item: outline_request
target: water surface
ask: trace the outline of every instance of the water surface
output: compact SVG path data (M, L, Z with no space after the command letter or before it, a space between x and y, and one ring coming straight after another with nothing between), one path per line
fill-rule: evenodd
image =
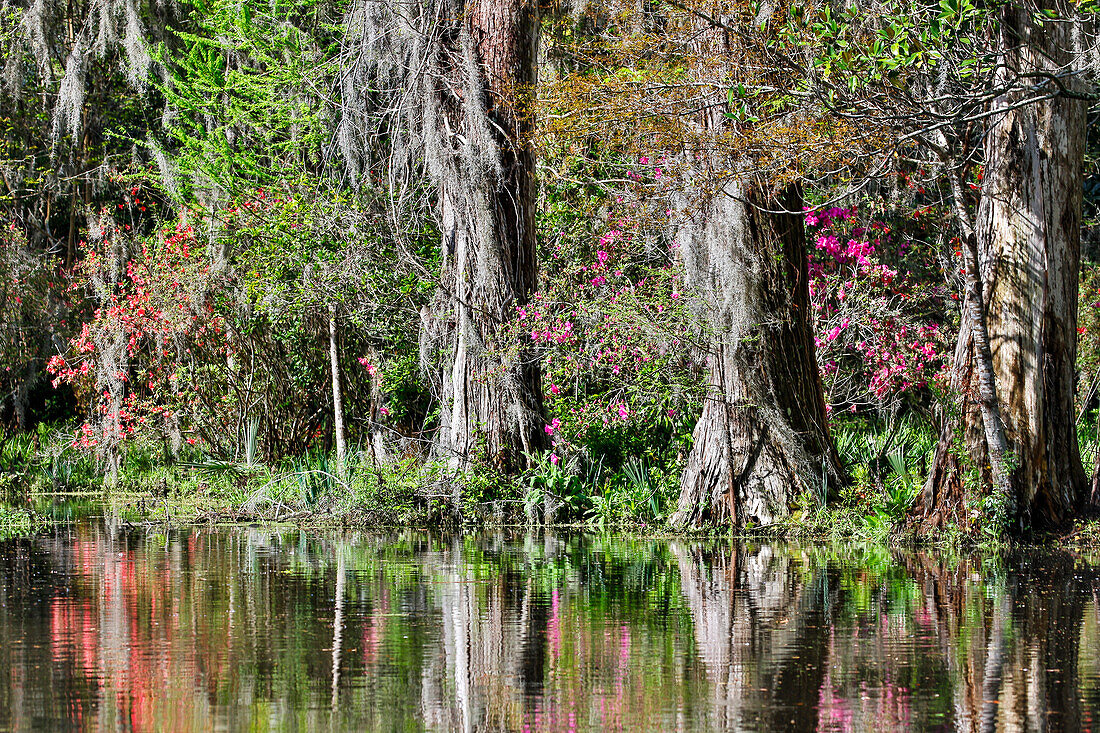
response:
M0 543L0 730L234 731L239 730L486 730L1003 731L1092 730L1100 710L1100 571L1092 559L1065 553L1031 553L1002 558L916 554L873 548L714 544L591 536L509 533L458 536L317 532L250 527L202 527L152 531L88 522L46 536Z

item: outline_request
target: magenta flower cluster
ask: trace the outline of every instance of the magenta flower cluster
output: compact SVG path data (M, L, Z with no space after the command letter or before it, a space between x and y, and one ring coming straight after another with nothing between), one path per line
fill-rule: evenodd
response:
M831 406L842 405L853 412L860 407L882 409L908 392L941 383L946 362L945 345L939 322L927 316L926 299L937 296L937 289L900 274L916 252L909 242L894 243L895 234L881 221L861 226L856 207L807 211L805 218L810 240L815 246L809 257L810 292L814 315L815 341L819 363Z

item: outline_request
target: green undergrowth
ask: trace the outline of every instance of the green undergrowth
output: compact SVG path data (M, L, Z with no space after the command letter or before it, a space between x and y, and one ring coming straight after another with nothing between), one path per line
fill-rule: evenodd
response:
M342 467L330 453L316 452L267 465L256 459L254 451L241 450L246 460L220 460L187 446L174 457L160 444L129 444L120 458L117 478L106 478L94 458L71 447L71 432L42 426L35 433L10 435L0 445L0 531L24 531L97 513L109 513L130 522L251 521L342 524L369 527L415 526L424 527L539 524L637 532L671 532L668 521L678 502L683 453L670 450L612 458L578 454L558 459L547 453L534 459L521 477L506 477L482 459L460 472L416 453L379 459L369 448L353 449ZM833 435L849 482L835 490L826 508L807 496L794 503L790 516L768 527L747 526L737 531L739 536L806 541L860 541L885 544L916 542L905 525L920 491L935 445L934 429L910 416L885 423L853 417L833 424ZM1100 529L1080 532L1080 541L1100 542ZM715 528L701 534L728 535L729 528ZM936 541L953 542L960 539L949 532Z
M1075 521L1071 527L1064 531L1043 534L1036 537L1036 544L1051 545L1064 549L1073 551L1092 552L1100 551L1100 517L1093 516Z
M0 505L0 541L14 537L31 534L49 525L47 519L28 508L5 505Z

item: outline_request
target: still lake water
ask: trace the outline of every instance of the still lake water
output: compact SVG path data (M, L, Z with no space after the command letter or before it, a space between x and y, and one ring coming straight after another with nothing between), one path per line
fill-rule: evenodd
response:
M927 730L1092 731L1100 714L1100 563L1067 553L1034 553L1001 558L917 554L877 548L722 544L577 535L505 533L445 537L425 534L322 533L255 527L202 527L149 531L87 522L49 535L0 543L0 730L116 730L125 731L350 730L535 731L614 730L877 731Z

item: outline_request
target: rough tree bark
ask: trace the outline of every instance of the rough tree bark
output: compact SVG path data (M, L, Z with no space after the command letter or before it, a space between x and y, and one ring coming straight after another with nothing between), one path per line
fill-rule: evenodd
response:
M1086 480L1079 453L1073 407L1085 117L1085 102L1065 95L1021 105L1029 89L1004 95L997 103L1004 113L992 118L984 137L985 164L974 236L996 396L1008 444L1009 493L995 510L1005 529L1019 529L1025 524L1057 526L1072 518L1086 499ZM978 468L983 495L995 484L988 437L981 407L981 359L976 358L977 315L966 309L953 365L952 385L963 398L962 410L947 419L923 495L921 509L926 526L971 522L966 505L965 466L954 446L961 436L970 464ZM1072 66L1072 41L1067 23L1038 23L1027 9L1007 5L1002 11L1000 38L1002 76L1061 72ZM1058 92L1058 87L1038 88L1046 97Z
M768 213L772 211L802 212L802 199L798 186L790 186L775 197L747 188L721 190L697 209L694 218L677 235L685 263L686 283L699 297L709 335L708 353L709 392L694 433L694 444L682 478L678 510L671 519L674 526L726 523L768 525L788 515L790 504L805 493L823 501L828 487L839 481L842 473L828 430L824 398L810 321L806 242L802 213Z
M483 440L487 457L500 469L511 472L523 468L529 456L544 446L541 377L537 362L517 344L506 342L504 327L537 286L534 155L530 140L533 122L530 95L536 81L537 7L533 0L475 0L455 7L461 19L444 52L449 68L446 80L451 92L442 92L438 120L446 128L440 138L448 148L436 173L444 238L443 283L429 318L444 356L441 423L437 449L457 467L467 462Z

